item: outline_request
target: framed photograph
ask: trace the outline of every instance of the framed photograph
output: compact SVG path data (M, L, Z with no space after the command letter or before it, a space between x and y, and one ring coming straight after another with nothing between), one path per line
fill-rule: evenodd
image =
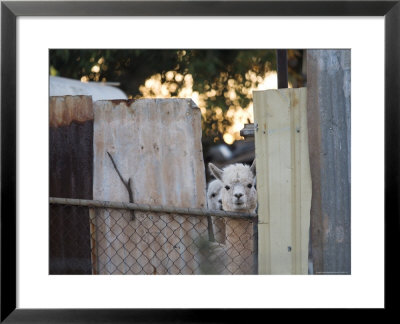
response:
M262 312L271 308L392 308L389 296L396 279L386 256L396 254L396 244L388 244L398 233L398 216L398 199L400 8L399 1L101 1L79 2L1 1L1 185L1 322L16 322L219 322L234 321L239 312ZM277 196L266 194L266 186L283 182L291 183L280 188L281 197L297 197L285 204L273 202ZM272 102L300 112L275 118L281 110L259 110L260 105L268 106ZM282 138L287 135L297 161L287 156L283 142L269 139L276 135ZM280 172L254 163L261 155ZM267 92L269 80L277 80L280 92ZM313 198L311 213L321 213L321 219L310 223L308 212ZM313 130L313 120L320 115L325 128ZM302 155L310 156L311 164L304 173ZM245 163L228 174L228 163ZM315 178L332 181L317 188ZM326 201L330 208L320 207L315 201ZM308 139L302 134L308 119ZM325 96L337 106L329 109ZM269 198L256 202L257 193ZM258 242L269 239L266 250ZM310 182L302 177L311 169ZM339 176L331 168L345 170ZM332 243L344 248L330 250ZM269 152L259 151L261 142ZM318 105L305 101L314 97ZM300 118L303 107L308 117ZM228 123L221 116L231 116Z

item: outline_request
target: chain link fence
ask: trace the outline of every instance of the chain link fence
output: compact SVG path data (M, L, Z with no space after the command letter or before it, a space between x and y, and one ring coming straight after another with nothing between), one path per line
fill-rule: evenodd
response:
M257 215L197 209L166 207L123 203L71 199L50 198L50 274L200 274L256 274L258 266L257 261Z

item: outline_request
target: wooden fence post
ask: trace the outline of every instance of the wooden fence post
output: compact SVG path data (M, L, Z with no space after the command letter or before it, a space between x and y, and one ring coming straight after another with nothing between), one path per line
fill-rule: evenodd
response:
M311 215L311 235L313 270L314 274L334 273L341 274L350 274L351 270L350 221L350 74L350 50L307 50L308 119L310 144L310 157L312 174L313 192Z
M93 175L93 113L92 98L88 96L64 96L60 97L49 97L49 192L51 197L57 197L87 199L93 199L92 179ZM50 274L88 274L92 273L91 256L89 215L88 210L76 207L64 208L54 206L50 207L50 238L49 242L50 266ZM81 249L76 249L77 245Z
M307 114L306 104L307 88L298 89L286 89L257 91L253 93L254 100L255 134L257 173L257 185L259 201L258 211L259 219L259 274L308 274L308 249L311 199L311 182L308 147Z

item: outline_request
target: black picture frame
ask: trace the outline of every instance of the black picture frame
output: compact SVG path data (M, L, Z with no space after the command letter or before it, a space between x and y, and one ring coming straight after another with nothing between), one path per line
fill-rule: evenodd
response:
M16 152L16 84L16 19L20 16L385 16L385 215L385 309L395 308L394 301L389 298L397 286L398 279L393 267L388 266L389 259L398 255L397 244L388 241L398 237L399 227L399 163L400 147L399 143L400 65L400 1L316 1L141 1L102 1L93 6L93 2L26 1L1 1L1 8L1 318L1 322L10 323L82 323L175 322L184 323L236 321L243 313L252 312L251 317L258 316L253 312L260 312L264 310L228 310L218 309L211 312L202 310L140 309L16 309L16 165L17 161Z

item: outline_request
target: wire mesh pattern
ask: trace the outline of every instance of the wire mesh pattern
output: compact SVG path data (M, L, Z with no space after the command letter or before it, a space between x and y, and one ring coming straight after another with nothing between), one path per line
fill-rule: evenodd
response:
M105 202L104 207L76 206L52 203L50 207L50 274L58 274L151 274L155 275L166 274L257 274L257 257L256 218L235 218L215 216L186 215L160 212L110 208Z

